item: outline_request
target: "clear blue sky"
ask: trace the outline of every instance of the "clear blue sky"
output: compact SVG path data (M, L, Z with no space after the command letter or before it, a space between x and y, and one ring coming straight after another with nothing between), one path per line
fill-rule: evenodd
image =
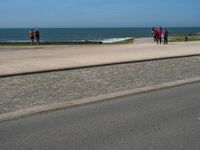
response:
M149 27L153 26L190 27L200 27L200 0L132 0L0 0L0 27Z

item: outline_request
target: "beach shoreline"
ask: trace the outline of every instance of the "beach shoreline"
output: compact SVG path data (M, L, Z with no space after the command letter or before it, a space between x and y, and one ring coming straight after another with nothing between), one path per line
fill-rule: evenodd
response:
M105 40L86 40L68 41L52 42L48 42L42 41L41 40L40 45L93 45L110 44L130 44L134 42L134 37L128 37L126 38L113 38ZM26 46L31 45L30 42L31 41L21 42L22 41L18 42L14 41L15 42L0 42L0 46Z
M132 41L127 42L129 38L149 38L152 36L151 29L150 27L142 28L127 28L123 27L125 28L48 28L32 29L35 30L39 30L40 32L40 41L42 45L70 45L101 44L122 44L130 43L134 42ZM2 29L0 27L0 45L11 45L18 46L29 45L30 42L31 44L28 33L30 29L26 28L22 28ZM186 35L187 36L191 35L193 36L200 32L200 28L176 28L171 27L167 28L171 36L175 37L170 40L171 41L184 41ZM200 35L198 38L194 37L190 38L188 38L189 42L191 40L197 39L195 40L200 40Z
M113 38L105 40L89 40L71 41L51 42L47 42L43 41L39 44L40 46L57 45L112 45L119 44L117 45L124 44L133 44L137 43L144 44L147 42L153 42L153 38L151 37L140 37L136 38L132 37L128 37L126 38ZM200 41L200 35L198 34L196 35L185 36L183 35L175 35L169 36L169 42L173 43L176 42L185 42ZM16 42L0 42L0 46L37 46L37 44L31 45L31 43L30 41L22 42L18 42L14 41ZM141 42L138 42L139 41Z

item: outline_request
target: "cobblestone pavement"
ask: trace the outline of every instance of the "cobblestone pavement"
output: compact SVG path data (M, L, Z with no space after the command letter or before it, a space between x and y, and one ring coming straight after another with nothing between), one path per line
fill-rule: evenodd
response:
M105 94L136 88L143 87L181 80L196 77L200 77L200 57L188 57L186 58L172 59L129 64L125 64L101 67L55 72L13 77L7 78L0 78L0 114L11 112L22 109L28 108L39 105L46 104L61 102L82 98L95 96Z

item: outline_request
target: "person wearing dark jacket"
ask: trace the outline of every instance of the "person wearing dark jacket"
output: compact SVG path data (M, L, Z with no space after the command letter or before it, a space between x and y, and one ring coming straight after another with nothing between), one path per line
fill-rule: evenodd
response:
M41 44L40 43L40 34L39 30L36 30L35 34L36 42L37 40L37 45Z
M168 40L169 32L167 29L165 29L164 34L164 45L167 45L168 44Z

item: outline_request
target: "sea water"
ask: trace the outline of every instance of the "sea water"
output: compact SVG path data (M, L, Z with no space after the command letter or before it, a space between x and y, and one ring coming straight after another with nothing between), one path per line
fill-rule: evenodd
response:
M137 38L142 37L150 37L151 35L151 28L40 28L39 30L41 34L41 41L52 42L71 42L69 41L75 42L88 40L95 41L99 41L111 43L111 42L116 41L123 40L124 38L133 37ZM5 29L0 29L0 42L29 42L29 37L28 33L30 29L26 28L15 28L9 29L3 28ZM181 35L193 34L199 32L200 32L200 28L168 28L169 32L172 34L183 34Z

